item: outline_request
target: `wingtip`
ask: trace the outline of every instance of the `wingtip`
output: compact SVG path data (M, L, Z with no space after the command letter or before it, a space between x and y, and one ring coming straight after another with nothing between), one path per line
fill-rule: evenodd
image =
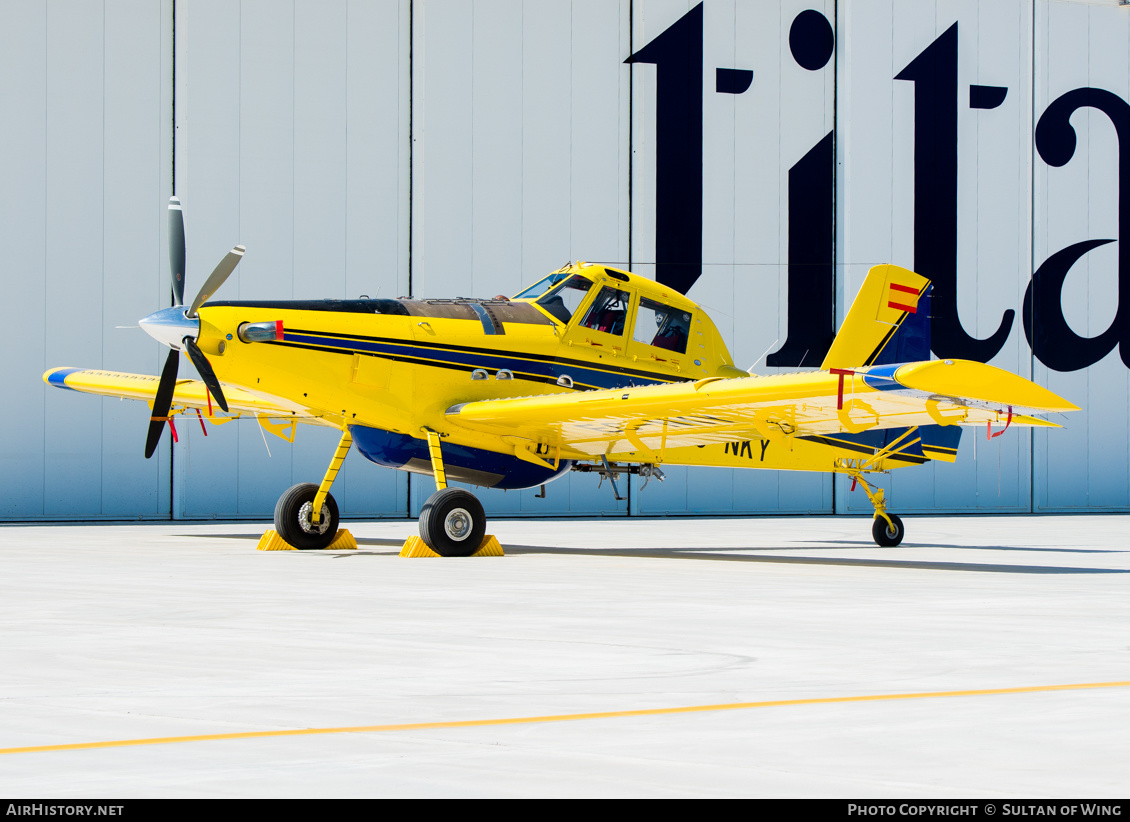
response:
M84 370L84 369L72 367L58 367L46 370L42 376L43 381L49 385L70 390L75 390L66 384L66 377L74 373Z

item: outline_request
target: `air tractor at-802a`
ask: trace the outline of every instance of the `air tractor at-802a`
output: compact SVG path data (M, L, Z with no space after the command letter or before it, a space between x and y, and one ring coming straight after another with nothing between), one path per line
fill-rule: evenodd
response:
M901 543L905 527L870 479L874 474L935 460L954 462L962 428L978 425L995 437L1011 426L1054 426L1037 416L1078 407L1029 380L981 362L930 359L930 281L894 264L872 267L819 370L757 377L735 366L715 325L701 307L671 288L615 268L582 262L568 264L511 298L215 301L211 299L241 261L243 246L228 251L188 306L184 304L185 244L181 205L175 197L169 204L170 258L175 305L140 320L141 328L171 349L160 377L66 367L47 370L43 380L59 388L144 401L152 405L144 456L151 457L165 427L187 411L218 424L253 415L265 429L291 440L298 423L340 430L340 440L323 479L290 487L275 506L275 528L295 548L324 548L338 532L338 509L329 488L352 446L377 465L434 476L438 489L421 508L420 537L442 556L466 556L477 551L485 532L484 508L472 492L447 482L503 489L536 488L573 470L591 472L613 481L628 473L661 480L666 465L833 472L848 475L874 505L873 538L882 547ZM178 379L180 353L187 354L202 379Z

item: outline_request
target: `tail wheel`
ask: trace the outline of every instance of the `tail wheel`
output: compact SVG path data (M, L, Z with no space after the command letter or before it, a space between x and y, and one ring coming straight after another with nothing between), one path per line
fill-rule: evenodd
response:
M325 548L332 542L337 533L339 522L338 508L332 495L327 494L320 512L320 519L316 524L312 520L313 502L319 487L316 483L303 483L291 487L278 500L274 514L275 529L287 543L298 549L305 550Z
M429 548L444 557L470 556L479 548L485 534L486 520L482 505L473 494L463 489L447 487L436 492L423 504L419 520L421 538Z
M905 534L905 529L902 521L897 515L889 514L891 525L881 515L874 518L872 531L874 540L880 547L895 547L901 543Z

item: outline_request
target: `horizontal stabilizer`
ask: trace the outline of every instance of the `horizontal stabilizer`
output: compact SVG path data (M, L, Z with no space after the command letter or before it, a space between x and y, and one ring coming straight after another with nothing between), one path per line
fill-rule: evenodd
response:
M1000 407L1008 406L1040 413L1064 412L1078 410L1077 406L1036 383L1005 370L983 363L965 360L937 360L903 365L894 370L894 380L901 386L941 396L959 398L966 402L977 402Z

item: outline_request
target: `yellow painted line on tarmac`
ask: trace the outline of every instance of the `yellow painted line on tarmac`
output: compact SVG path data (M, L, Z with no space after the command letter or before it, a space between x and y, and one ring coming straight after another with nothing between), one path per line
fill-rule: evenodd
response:
M1130 681L1086 683L988 689L851 696L718 704L662 708L491 719L380 725L259 731L150 738L6 748L0 748L0 755L194 742L351 733L369 733L466 728L665 715L762 708L934 698L982 696L1125 687L1130 687Z

